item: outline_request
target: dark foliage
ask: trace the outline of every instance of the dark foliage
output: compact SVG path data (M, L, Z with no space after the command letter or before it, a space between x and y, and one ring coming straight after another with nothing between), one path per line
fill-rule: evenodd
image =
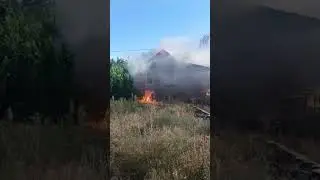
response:
M49 116L53 117L62 116L68 111L69 100L72 95L72 80L73 58L62 38L59 34L55 25L55 19L53 13L53 8L48 1L41 1L30 4L25 1L20 3L10 0L0 2L0 9L1 16L0 29L0 77L2 90L1 97L1 107L2 111L11 106L17 119L24 120L31 115L37 112L45 116Z

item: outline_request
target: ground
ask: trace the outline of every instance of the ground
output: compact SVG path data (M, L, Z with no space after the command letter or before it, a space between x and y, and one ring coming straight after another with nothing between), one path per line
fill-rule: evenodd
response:
M209 179L209 175L214 179L240 179L247 180L266 179L271 176L268 175L267 148L259 135L230 132L223 132L223 137L210 137L210 128L208 123L194 117L194 108L185 104L172 104L159 107L155 105L143 105L129 101L112 101L111 106L110 131L111 135L111 154L112 158L111 165L114 176L130 177L133 179L148 179L153 180L164 179L177 179L204 180ZM213 156L212 166L213 170L210 175L210 156ZM210 155L210 140L212 150Z
M173 104L165 106L149 105L144 105L131 101L111 101L110 119L108 116L105 122L96 125L100 128L89 126L68 127L13 124L4 122L0 123L0 179L27 180L31 179L52 180L59 179L66 180L70 179L85 180L102 180L107 179L108 171L106 157L108 150L108 142L110 141L111 159L110 163L113 176L129 177L133 179L147 179L151 180L172 179L181 180L179 179L201 180L209 179L209 175L214 179L220 180L231 179L250 180L271 178L270 151L263 141L271 137L266 135L231 131L222 131L220 137L210 137L208 123L194 117L192 108L185 104ZM279 141L317 161L320 160L317 151L319 147L317 141L309 139L288 138L280 137ZM106 128L109 122L110 121L110 139ZM212 159L211 166L213 171L209 173L210 163L210 155ZM211 141L211 155L210 152L209 141Z
M35 179L48 180L90 180L94 179L98 180L107 179L107 165L105 155L107 152L106 142L108 142L106 132L90 127L72 127L44 126L2 123L0 126L0 179L9 180L31 180Z
M112 158L111 165L114 176L128 177L129 176L133 179L209 179L210 152L209 151L209 126L194 117L192 108L182 104L161 106L153 105L144 105L128 101L115 101L111 103L110 127L111 139L111 154Z

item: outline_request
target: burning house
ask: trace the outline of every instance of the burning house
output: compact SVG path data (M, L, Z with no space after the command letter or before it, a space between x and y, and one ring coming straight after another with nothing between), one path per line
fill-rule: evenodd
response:
M245 128L254 123L260 118L268 117L276 120L283 119L287 119L286 129L291 126L300 129L304 125L308 125L308 128L315 127L315 123L306 122L306 116L310 116L317 111L319 99L316 90L320 85L319 77L320 53L319 49L320 41L320 22L319 18L311 17L291 11L287 11L266 6L248 6L241 11L227 14L227 10L221 10L217 20L220 24L215 33L220 46L216 46L215 63L216 68L214 72L215 84L214 90L217 98L215 100L215 111L222 123L240 126L243 125ZM304 89L311 87L311 91L305 92ZM298 122L293 126L294 119Z
M168 99L173 99L186 100L190 98L195 98L200 97L203 90L208 90L210 86L210 68L203 66L179 61L172 56L171 54L164 50L161 50L153 55L148 61L149 66L146 72L137 74L134 79L134 83L135 87L141 91L150 90L155 91L155 98L163 100Z

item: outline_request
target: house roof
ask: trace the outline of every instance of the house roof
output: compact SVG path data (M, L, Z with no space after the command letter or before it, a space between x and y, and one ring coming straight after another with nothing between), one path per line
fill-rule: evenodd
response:
M155 56L159 56L157 57L162 56L170 56L170 53L163 49L162 49L156 53Z
M152 54L155 54L150 57L152 58L149 58L149 61L153 61L165 58L170 58L174 60L175 60L173 56L171 56L171 54L165 50L161 49L161 50L154 53Z
M167 58L169 58L173 60L174 61L176 61L176 59L167 51L163 49L162 49L156 53L155 54L155 55L150 58L149 61L154 61L158 59ZM189 68L195 68L201 70L210 70L210 68L205 66L200 65L191 63L187 63L186 67Z

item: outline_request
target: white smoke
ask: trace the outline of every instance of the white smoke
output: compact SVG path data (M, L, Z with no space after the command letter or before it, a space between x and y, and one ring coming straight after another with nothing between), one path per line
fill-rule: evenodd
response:
M128 58L128 65L129 73L134 76L139 73L143 73L147 71L149 67L148 58L147 58L142 55L133 55Z
M205 66L210 67L210 45L208 44L207 46L200 48L199 45L199 40L194 40L190 38L184 37L173 37L169 38L165 38L160 41L160 48L165 50L169 52L176 60L183 62L196 64Z
M143 73L149 68L149 64L148 60L152 57L159 51L162 49L168 52L172 56L180 63L190 63L210 67L210 47L209 42L204 46L200 47L200 39L194 39L187 37L167 37L160 40L159 45L156 49L142 54L136 55L131 55L128 60L129 64L129 70L132 75L136 75L138 73Z

